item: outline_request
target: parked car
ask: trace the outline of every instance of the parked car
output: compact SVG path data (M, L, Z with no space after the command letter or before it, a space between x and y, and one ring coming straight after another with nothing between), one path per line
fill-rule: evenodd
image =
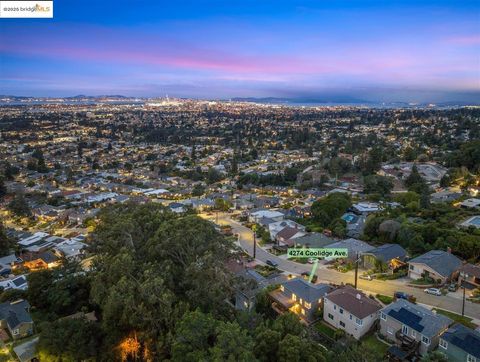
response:
M278 265L279 264L275 262L270 260L266 260L266 264L273 267L277 267Z
M394 293L394 297L398 299L403 299L408 300L409 296L407 293L399 291L397 291Z
M453 292L457 291L458 287L459 286L455 283L451 283L448 288L448 291Z
M403 299L407 300L412 303L416 303L416 297L414 296L401 291L396 291L394 294L394 299Z
M442 293L439 289L435 288L428 288L424 290L425 293L433 295L440 296L442 295Z
M313 264L315 262L315 258L308 258L307 262L310 264Z
M370 281L374 279L371 275L360 275L359 278L361 279Z

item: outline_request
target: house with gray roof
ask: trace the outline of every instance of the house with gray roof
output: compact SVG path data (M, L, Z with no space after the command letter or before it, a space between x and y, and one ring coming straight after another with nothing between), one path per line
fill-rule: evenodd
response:
M302 278L294 278L281 284L279 288L269 293L270 297L274 300L274 309L275 309L281 312L289 310L295 313L301 318L307 322L312 322L319 318L318 312L323 304L323 299L325 295L333 290L333 287L327 284L312 284Z
M462 261L458 258L449 252L438 250L432 250L424 254L408 261L409 267L408 276L415 280L427 277L431 278L438 282L444 283L453 279L457 276L462 265Z
M458 362L480 362L480 332L471 329L459 323L452 325L440 338L439 345L439 351L446 355L449 361Z
M30 305L26 300L17 300L19 301L0 303L0 328L7 329L14 339L22 338L27 336L33 334L33 321L29 313Z
M348 251L348 259L354 262L358 258L364 253L374 249L374 247L367 243L358 239L350 238L348 239L342 240L335 243L329 245L328 248L346 248Z
M398 299L397 301L380 310L380 333L387 339L395 343L397 347L409 345L413 348L408 352L413 354L417 353L424 355L433 350L438 346L440 337L454 321L442 315L421 306L412 303L403 299Z
M365 269L371 269L375 267L376 263L380 262L388 265L391 270L405 264L403 263L407 255L406 249L397 244L384 244L362 254L362 263Z
M335 242L335 240L320 233L313 232L295 239L295 247L299 248L303 247L312 248L323 248L327 247Z

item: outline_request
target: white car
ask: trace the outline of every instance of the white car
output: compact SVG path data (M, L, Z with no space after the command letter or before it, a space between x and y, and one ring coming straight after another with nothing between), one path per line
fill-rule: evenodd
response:
M438 296L442 296L442 292L439 289L435 288L428 288L424 290L425 293Z

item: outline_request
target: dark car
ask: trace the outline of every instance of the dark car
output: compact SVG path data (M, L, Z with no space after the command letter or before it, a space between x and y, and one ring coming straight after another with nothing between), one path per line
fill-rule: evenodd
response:
M394 297L398 299L403 299L407 300L409 299L409 295L407 293L398 291L394 293Z
M273 267L277 267L278 265L279 264L275 262L270 260L266 260L266 264Z

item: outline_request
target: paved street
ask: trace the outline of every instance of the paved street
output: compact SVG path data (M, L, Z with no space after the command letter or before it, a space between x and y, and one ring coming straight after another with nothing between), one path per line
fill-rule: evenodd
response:
M422 288L418 288L410 287L400 280L388 281L381 281L375 280L369 281L358 279L358 288L368 293L375 294L379 293L392 296L395 291L403 291L416 297L419 303L444 309L461 314L462 304L462 296L460 291L456 293L450 293L445 296L434 296L424 293ZM313 265L307 264L302 264L281 258L271 254L257 245L256 259L262 262L269 260L275 261L278 265L278 268L288 273L295 274L300 274L306 271L311 271ZM227 224L231 225L234 233L239 234L239 244L249 255L253 255L253 235L252 231L237 221L231 219L231 215L219 213L218 216L218 224L222 225ZM354 272L343 273L327 268L323 265L319 264L318 268L316 273L319 281L338 283L354 283ZM466 301L465 308L465 315L476 319L480 319L480 305ZM217 218L215 214L210 215L202 214L200 216L211 221L215 222Z

